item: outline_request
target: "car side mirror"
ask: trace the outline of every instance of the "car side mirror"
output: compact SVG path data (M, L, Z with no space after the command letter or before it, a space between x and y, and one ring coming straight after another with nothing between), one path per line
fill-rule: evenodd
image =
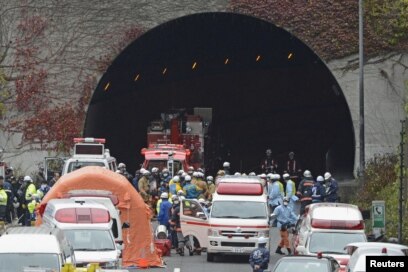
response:
M300 246L300 245L296 247L296 251L300 253L301 254L305 254L306 252L306 248L304 246Z
M122 229L130 228L130 223L128 222L124 222L122 225Z
M197 217L202 219L205 220L207 219L207 216L202 212L198 212L196 215Z

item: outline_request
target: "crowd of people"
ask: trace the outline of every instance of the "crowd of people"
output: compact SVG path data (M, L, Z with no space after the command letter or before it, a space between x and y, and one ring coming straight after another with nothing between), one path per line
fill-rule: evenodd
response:
M56 173L52 179L48 181L45 179L44 172L44 168L40 166L38 171L34 178L29 175L15 177L14 170L12 167L8 167L5 172L5 176L0 176L0 220L10 225L14 220L17 224L25 226L31 226L35 220L35 212L41 200L47 193L59 178L59 173Z

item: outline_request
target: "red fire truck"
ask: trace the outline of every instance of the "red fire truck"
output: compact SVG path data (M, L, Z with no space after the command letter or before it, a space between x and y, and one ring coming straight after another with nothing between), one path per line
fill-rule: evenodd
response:
M150 170L154 167L158 167L160 170L167 167L173 175L182 168L185 172L191 164L195 169L204 167L204 139L211 121L212 115L212 108L194 108L194 114L188 114L183 110L176 110L170 113L161 113L161 120L155 120L151 122L147 130L147 148L143 148L141 152L145 159L142 167Z

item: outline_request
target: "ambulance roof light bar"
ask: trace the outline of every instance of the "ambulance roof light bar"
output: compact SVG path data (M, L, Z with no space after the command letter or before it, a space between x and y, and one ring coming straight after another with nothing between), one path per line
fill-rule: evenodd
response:
M341 220L321 219L315 219L315 218L311 220L311 224L313 228L328 229L334 229L353 230L364 230L364 221L362 220Z
M106 139L102 138L95 138L91 137L88 137L84 138L74 138L74 143L95 143L104 144L106 143Z
M55 215L55 219L59 222L64 223L72 223L76 224L87 223L110 223L110 218L109 211L103 209L97 208L64 208L57 211Z
M221 195L262 195L263 193L263 188L261 183L242 183L236 182L238 183L226 182L220 182L217 188L217 193Z

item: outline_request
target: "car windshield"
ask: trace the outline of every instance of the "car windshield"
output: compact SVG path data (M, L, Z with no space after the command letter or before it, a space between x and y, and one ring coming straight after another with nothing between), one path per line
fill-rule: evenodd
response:
M83 167L88 166L98 166L105 167L105 165L103 162L93 161L74 161L69 163L68 172L68 173Z
M262 202L235 201L216 201L212 204L210 217L215 218L230 218L251 219L267 219L267 212L266 203Z
M343 233L321 232L316 232L311 235L310 242L309 251L313 253L322 252L322 253L343 254L347 254L347 251L344 249L347 244L355 242L366 242L365 234L361 233Z
M63 230L68 240L72 245L74 250L81 251L102 251L115 250L114 242L111 234L109 230L79 229L72 229L68 230Z
M59 263L59 259L57 254L45 253L2 253L0 256L0 272L21 271L32 271L28 269L37 269L40 271L60 271L61 266Z
M288 259L281 259L276 265L276 266L273 271L276 272L290 272L294 271L311 272L326 272L330 271L329 268L329 263L327 259L301 258L303 259L286 258Z

